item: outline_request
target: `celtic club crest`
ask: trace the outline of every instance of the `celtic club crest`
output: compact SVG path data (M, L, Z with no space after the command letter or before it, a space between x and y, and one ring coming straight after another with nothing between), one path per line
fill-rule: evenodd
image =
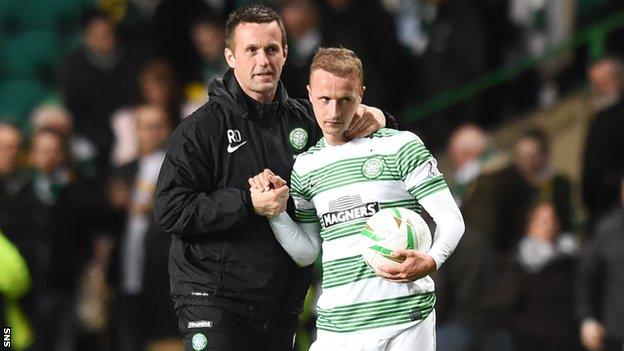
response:
M300 151L304 148L307 143L308 139L308 134L304 129L300 128L295 128L290 132L289 137L289 141L291 145L295 150Z
M370 179L374 179L378 177L382 174L384 167L384 163L383 158L379 157L380 156L376 156L366 160L362 166L362 173L366 178Z
M204 334L200 333L196 333L192 338L192 342L191 340L193 350L198 351L204 350L206 347L208 343L207 337Z

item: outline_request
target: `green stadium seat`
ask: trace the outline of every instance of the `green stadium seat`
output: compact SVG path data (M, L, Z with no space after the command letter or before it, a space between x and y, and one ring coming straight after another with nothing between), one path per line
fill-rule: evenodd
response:
M0 0L0 33L9 34L15 32L17 28L17 25L15 13L15 5L19 2L8 0Z
M47 31L31 31L22 33L7 41L5 46L1 51L1 56L0 60L3 66L3 76L9 79L35 78L50 85L54 83L57 69L61 56L61 49L58 37L55 32Z
M0 80L3 76L5 68L4 57L4 51L6 50L7 46L7 41L9 40L9 36L7 33L0 31Z
M33 0L21 0L18 9L15 14L17 18L19 29L23 31L34 30L51 30L56 31L62 23L62 7L58 5L65 1Z
M0 121L7 122L15 125L24 130L28 127L28 118L32 110L40 103L50 95L50 91L45 88L42 84L34 80L6 80L0 82Z
M52 30L63 36L79 30L79 22L82 12L87 8L95 5L96 1L92 0L22 0L18 1L12 0L0 0L1 1L15 2L19 4L14 11L18 27L20 31L38 30Z
M66 0L62 1L55 1L56 10L55 11L60 19L60 27L58 27L58 33L62 35L63 40L66 41L80 32L80 20L83 13L87 8L95 7L97 4L97 0Z

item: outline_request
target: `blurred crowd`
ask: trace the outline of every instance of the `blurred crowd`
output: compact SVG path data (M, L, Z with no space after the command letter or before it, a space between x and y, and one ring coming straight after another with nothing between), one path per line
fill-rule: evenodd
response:
M401 128L417 131L438 154L445 152L452 164L445 174L465 218L466 233L455 253L436 276L439 293L438 349L443 350L577 350L622 349L624 336L624 212L624 67L617 57L624 53L621 31L608 38L607 47L612 56L590 63L576 50L543 62L535 69L475 99L457 104L420 122L402 121L403 112L435 95L478 78L488 71L540 54L573 35L575 30L624 8L618 1L324 0L274 1L288 32L289 54L282 78L291 96L305 98L309 64L318 46L346 46L363 59L367 91L364 102L396 114ZM25 267L0 274L0 305L21 307L0 317L0 322L14 325L18 350L182 350L169 293L168 254L170 239L153 220L154 190L167 139L179 121L204 103L212 81L228 70L223 57L225 15L246 1L192 0L131 0L117 2L103 1L80 15L77 44L52 69L31 71L33 77L56 92L57 98L39 104L22 115L0 110L0 237L0 267L19 267L18 251ZM551 165L549 135L539 128L525 131L510 150L498 150L487 130L513 115L552 105L589 80L591 116L582 159L582 207L572 202L575 184ZM306 325L313 325L313 311L306 311ZM16 25L3 23L2 31L16 31ZM9 74L0 69L0 80Z
M582 155L580 192L583 207L573 205L574 187L568 176L551 166L550 137L541 129L529 129L520 134L509 153L497 150L489 134L478 125L468 124L458 127L450 136L447 152L450 162L446 175L466 222L466 231L457 249L437 276L439 299L438 350L583 350L621 350L624 345L624 271L621 266L624 255L624 165L622 134L624 130L624 72L622 62L613 58L604 58L591 65L587 75L592 91L586 102L592 105L594 114L589 121Z

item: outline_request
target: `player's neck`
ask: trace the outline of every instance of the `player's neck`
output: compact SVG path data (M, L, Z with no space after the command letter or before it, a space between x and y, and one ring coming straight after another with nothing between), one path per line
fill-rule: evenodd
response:
M342 134L340 135L331 135L323 132L325 140L328 145L335 146L343 145L347 143L353 139L348 138Z

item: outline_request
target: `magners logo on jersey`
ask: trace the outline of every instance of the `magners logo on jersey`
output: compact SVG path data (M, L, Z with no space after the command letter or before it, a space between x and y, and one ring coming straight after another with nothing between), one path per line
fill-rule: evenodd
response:
M323 214L322 218L325 229L334 225L350 221L357 219L370 217L379 211L379 202L372 202L353 207L348 209L338 211L330 212Z

